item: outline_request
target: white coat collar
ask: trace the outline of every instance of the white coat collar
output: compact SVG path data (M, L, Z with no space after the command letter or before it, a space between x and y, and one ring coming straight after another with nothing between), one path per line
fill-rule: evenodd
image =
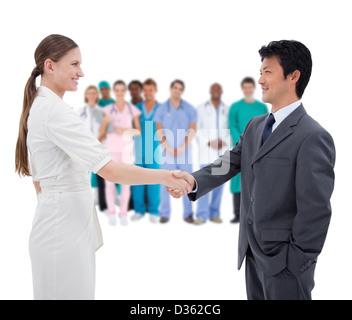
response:
M37 90L37 95L41 96L48 97L48 96L59 100L62 101L62 99L55 93L52 90L45 86L39 86Z

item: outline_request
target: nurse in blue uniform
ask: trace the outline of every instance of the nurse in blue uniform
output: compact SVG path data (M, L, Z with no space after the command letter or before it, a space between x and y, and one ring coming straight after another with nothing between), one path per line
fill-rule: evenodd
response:
M162 156L162 168L168 170L180 170L192 173L192 161L191 157L192 153L190 143L195 134L197 118L197 112L195 108L186 101L181 99L184 89L184 83L180 80L175 80L171 83L170 90L170 98L155 112L154 120L157 126L157 133L159 137L163 151ZM161 188L161 202L159 212L161 224L169 221L171 212L170 203L170 198L169 194L163 185ZM187 196L183 198L183 209L184 207L183 217L186 222L194 223L192 205Z
M157 85L155 81L149 78L143 84L143 93L145 100L135 105L141 112L140 118L141 130L141 135L135 138L135 165L146 168L159 169L161 168L161 151L159 147L160 141L156 135L156 125L153 120L156 112L161 105L155 98L155 94L157 93ZM160 195L160 185L140 185L131 187L135 213L131 218L131 220L135 221L139 220L145 216L146 211L148 211L150 215L150 222L154 223L158 222L159 215Z

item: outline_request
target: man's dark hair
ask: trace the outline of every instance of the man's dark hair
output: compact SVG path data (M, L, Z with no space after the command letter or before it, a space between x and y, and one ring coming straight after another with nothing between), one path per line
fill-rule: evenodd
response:
M249 83L253 84L254 88L256 86L255 84L255 80L251 77L245 77L241 82L241 87L242 87L244 83Z
M312 61L310 52L308 48L300 42L292 40L283 40L279 41L274 41L270 42L267 46L263 46L259 51L260 56L262 61L267 57L276 56L279 60L280 65L283 69L285 78L290 74L296 70L300 70L300 77L296 84L296 93L300 100L309 81L311 75L312 69Z
M136 84L142 89L143 89L143 85L141 81L137 80L132 80L128 85L128 90L130 90L132 84Z
M177 79L173 81L172 80L170 87L171 89L174 85L174 84L178 83L179 84L182 86L182 90L186 89L185 88L185 85L183 81L178 79Z
M124 86L126 89L126 83L122 80L119 80L115 81L113 85L113 89L115 89L116 85L120 85L119 84Z

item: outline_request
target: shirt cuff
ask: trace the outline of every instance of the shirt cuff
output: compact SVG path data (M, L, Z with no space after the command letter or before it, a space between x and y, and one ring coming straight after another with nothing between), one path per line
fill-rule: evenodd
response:
M198 189L198 184L196 180L195 181L195 185L194 189L189 193L196 193Z
M109 162L112 160L111 156L109 155L107 156L96 165L94 167L92 170L92 172L96 173L104 166Z

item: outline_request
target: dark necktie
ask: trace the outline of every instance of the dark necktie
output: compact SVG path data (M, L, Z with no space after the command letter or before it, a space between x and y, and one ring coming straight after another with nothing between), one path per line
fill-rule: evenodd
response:
M268 139L272 132L272 127L275 122L275 119L273 114L271 112L266 122L263 133L262 140L263 145L267 139Z

